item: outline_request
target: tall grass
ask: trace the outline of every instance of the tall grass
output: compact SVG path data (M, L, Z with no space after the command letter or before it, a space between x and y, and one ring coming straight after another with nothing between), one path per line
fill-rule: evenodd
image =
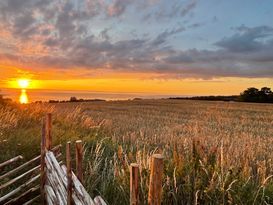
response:
M69 140L83 139L85 143L84 173L86 186L91 195L101 194L110 204L129 204L129 164L136 161L140 166L140 194L141 204L147 204L150 157L153 153L162 153L165 158L164 163L163 204L273 204L273 185L272 181L273 169L273 145L273 106L265 104L261 105L255 104L189 101L167 100L142 100L140 101L127 101L57 104L53 105L39 104L21 107L15 106L1 107L0 118L1 125L0 150L1 161L17 154L23 154L29 157L34 154L29 150L39 150L40 130L41 118L47 112L52 112L54 116L54 127L53 131L55 143L63 143Z

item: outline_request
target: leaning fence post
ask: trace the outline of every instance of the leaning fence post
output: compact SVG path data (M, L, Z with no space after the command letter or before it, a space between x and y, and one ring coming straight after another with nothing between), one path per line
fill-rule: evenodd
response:
M148 199L148 204L151 205L160 205L161 203L162 191L162 187L163 169L163 156L160 154L155 154L152 156L152 160L150 178L149 190Z
M41 203L42 205L46 205L46 202L45 189L44 189L46 181L45 164L45 143L46 139L45 120L43 120L42 123L42 128L41 145L41 157L40 161L41 165L40 174L40 180L41 186L40 184L41 199Z
M72 178L71 161L71 142L69 142L71 141L67 142L66 147L66 157L67 173L67 205L72 205Z
M82 140L77 140L76 143L76 173L77 177L82 184L83 182L83 149Z
M52 132L51 134L52 130L52 114L50 113L49 112L46 116L46 140L45 145L47 150L51 150L52 146Z
M139 196L138 181L139 165L135 163L132 163L130 166L130 205L138 205L139 203Z

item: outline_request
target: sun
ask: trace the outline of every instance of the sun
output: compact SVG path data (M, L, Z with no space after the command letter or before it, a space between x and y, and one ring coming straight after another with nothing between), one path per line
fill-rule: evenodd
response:
M18 86L22 89L25 89L29 87L30 81L29 79L18 79L17 82Z

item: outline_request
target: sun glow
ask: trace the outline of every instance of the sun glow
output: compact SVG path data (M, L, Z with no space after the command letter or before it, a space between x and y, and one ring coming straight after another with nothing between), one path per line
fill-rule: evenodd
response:
M29 79L18 79L17 82L18 86L23 89L25 89L29 87L30 81Z
M19 100L20 103L23 104L27 104L29 102L28 97L28 96L25 89L22 89L21 94Z

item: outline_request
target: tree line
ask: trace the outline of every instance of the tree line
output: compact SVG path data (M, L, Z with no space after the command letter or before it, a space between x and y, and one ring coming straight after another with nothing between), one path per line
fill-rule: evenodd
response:
M184 97L179 97L169 98L172 99L180 99L199 100L218 101L227 101L246 102L265 103L273 103L273 93L270 87L262 87L260 90L254 87L250 87L245 90L238 95L224 96L204 96Z
M273 93L270 87L264 87L260 89L260 90L254 87L251 87L242 92L239 97L239 101L248 102L268 103L273 103Z

